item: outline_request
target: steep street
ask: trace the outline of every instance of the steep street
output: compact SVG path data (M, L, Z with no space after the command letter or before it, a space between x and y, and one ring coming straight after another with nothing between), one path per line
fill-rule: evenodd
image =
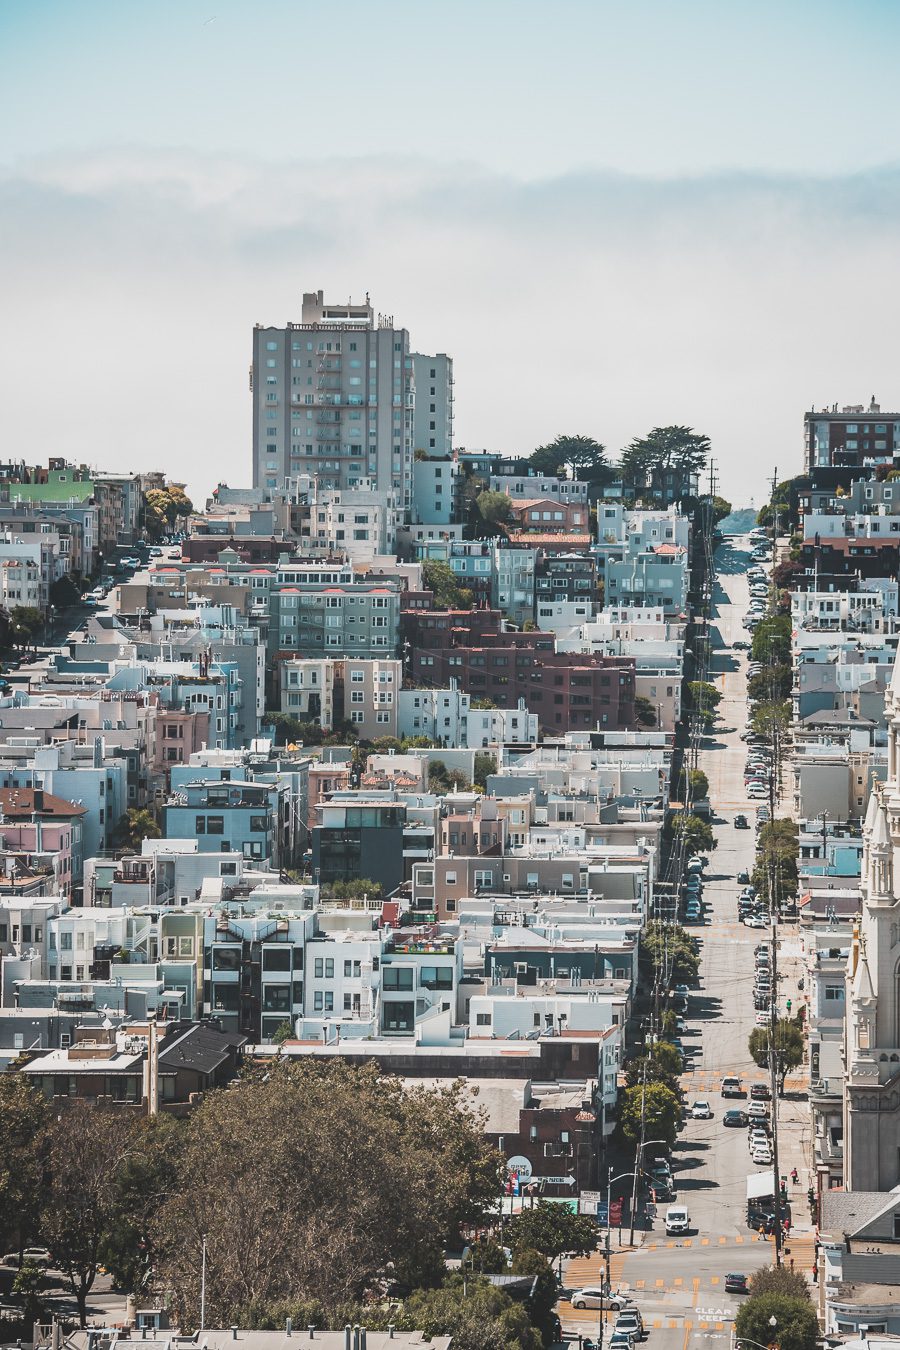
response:
M698 765L708 776L717 845L705 874L705 923L694 930L702 940L699 986L692 992L684 1039L688 1070L682 1078L687 1107L697 1100L709 1101L713 1119L687 1119L672 1157L678 1202L690 1208L691 1236L679 1239L666 1238L663 1204L650 1232L636 1234L636 1249L613 1249L611 1286L631 1290L658 1346L686 1348L694 1340L728 1336L739 1296L723 1293L727 1272L749 1273L774 1259L772 1242L747 1228L746 1178L758 1170L749 1158L746 1129L723 1128L724 1110L748 1104L720 1097L721 1078L727 1074L741 1075L745 1089L769 1076L750 1059L747 1040L756 1022L752 994L755 947L771 933L741 925L737 916L738 873L752 871L755 859L755 808L744 792L743 772L746 749L739 735L747 723L746 680L748 653L733 650L733 642L748 639L742 623L748 604L749 541L742 538L724 542L718 549L710 676L723 694L714 731L703 739ZM789 1189L794 1227L784 1259L809 1272L813 1263L813 1238L805 1199L810 1151L808 1112L800 1069L788 1079L786 1096L778 1104L781 1176L798 1167L799 1185ZM795 997L800 951L796 925L782 924L779 931L779 999ZM571 1261L564 1276L570 1290L599 1279L604 1260L597 1252L587 1259ZM598 1312L580 1312L560 1303L565 1330L597 1338ZM735 815L745 814L752 828L735 829ZM781 812L789 815L789 802L782 802Z

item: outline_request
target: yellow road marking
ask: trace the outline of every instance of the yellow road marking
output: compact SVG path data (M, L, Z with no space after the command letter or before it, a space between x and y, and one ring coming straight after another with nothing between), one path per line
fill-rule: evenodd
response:
M655 1279L655 1288L663 1288L665 1284L664 1279Z
M675 1288L682 1286L683 1282L683 1277L676 1277L673 1282Z
M645 1289L645 1281L642 1279L635 1281L634 1287L637 1289Z
M745 1241L744 1236L740 1234L736 1236L735 1240L737 1244L741 1244Z
M724 1330L724 1323L718 1320L714 1325L715 1330Z
M718 1285L720 1281L720 1277L716 1276L712 1276L710 1281L712 1285Z
M727 1238L723 1236L720 1236L718 1240L720 1245L725 1245L727 1242Z
M701 1239L701 1245L705 1246L709 1245L710 1241L711 1240L707 1237Z

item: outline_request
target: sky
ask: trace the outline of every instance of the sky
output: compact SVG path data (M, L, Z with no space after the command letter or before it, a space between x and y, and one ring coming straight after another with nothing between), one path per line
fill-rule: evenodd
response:
M783 477L801 470L803 410L831 402L900 404L895 348L900 232L900 7L892 0L626 0L339 0L205 0L0 0L0 434L3 457L43 462L53 454L112 468L163 468L202 500L216 482L249 483L251 422L248 378L252 325L299 319L301 292L322 288L330 300L365 296L410 331L412 348L455 357L457 444L524 453L559 433L595 435L612 454L656 424L685 423L710 435L722 492L738 506L761 501L773 470Z

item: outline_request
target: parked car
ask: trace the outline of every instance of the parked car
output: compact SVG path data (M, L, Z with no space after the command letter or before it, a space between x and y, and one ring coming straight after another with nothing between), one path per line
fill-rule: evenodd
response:
M765 1083L756 1083L751 1086L750 1093L751 1100L767 1101L771 1100L771 1093L769 1085Z
M21 1258L21 1263L33 1265L43 1269L49 1267L51 1260L51 1255L47 1249L39 1247L26 1247ZM0 1260L1 1265L18 1269L20 1264L20 1256L18 1252L5 1254Z
M620 1313L616 1320L613 1332L613 1336L620 1332L626 1332L638 1340L643 1340L646 1334L640 1314L636 1308L629 1308Z
M757 1101L752 1101L748 1107L748 1116L752 1119L768 1120L769 1112L768 1106L765 1103Z
M754 1148L751 1154L751 1159L753 1163L759 1166L771 1166L773 1159L771 1148L767 1146L761 1147Z

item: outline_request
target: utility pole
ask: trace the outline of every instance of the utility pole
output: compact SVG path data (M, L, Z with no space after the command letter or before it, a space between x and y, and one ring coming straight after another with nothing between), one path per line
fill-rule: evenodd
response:
M203 1234L202 1240L201 1275L200 1308L200 1330L203 1331L205 1327L206 1295L206 1273L207 1241L206 1234Z
M634 1239L639 1178L642 1168L642 1160L645 1136L646 1090L647 1060L645 1055L642 1077L642 1091L639 1142L635 1160L635 1164L631 1202L630 1231L629 1246L633 1247Z
M773 567L775 563L775 550L777 542L778 528L778 510L775 501L775 497L778 479L777 477L778 471L776 466L773 470L771 482L771 489L770 504L772 512L773 548Z
M827 826L828 812L824 810L820 813L820 818L822 825L821 829L823 845L823 875L824 870L827 865Z
M781 1185L778 1144L778 1098L776 1038L777 1026L777 979L777 929L773 912L772 921L771 946L772 990L770 998L769 1047L770 1086L772 1105L772 1143L775 1232L775 1264L780 1267L783 1263L783 1242Z

